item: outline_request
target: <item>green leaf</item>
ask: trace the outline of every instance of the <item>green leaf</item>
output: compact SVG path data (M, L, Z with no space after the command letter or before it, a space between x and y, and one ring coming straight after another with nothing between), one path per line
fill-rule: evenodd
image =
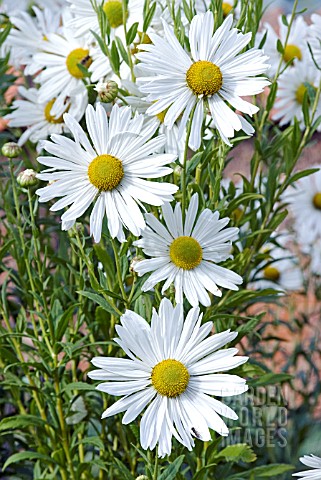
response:
M119 74L120 60L119 54L117 48L115 40L113 40L110 52L110 62L113 69L116 74Z
M150 24L154 15L156 8L156 2L153 3L153 4L149 6L149 9L143 23L143 32L146 32L148 27Z
M270 464L270 465L258 467L252 469L245 472L242 472L241 477L247 479L257 479L269 477L278 476L295 469L292 465L282 464ZM229 476L227 480L237 480L240 478L240 474L233 474L235 475Z
M88 298L99 305L105 310L111 314L114 315L118 316L117 312L114 309L107 301L107 300L102 297L99 295L91 292L83 291L77 291L77 293Z
M251 381L251 385L254 386L258 386L273 385L285 382L290 380L294 377L293 376L288 374L282 373L278 374L274 373L268 373L253 381Z
M135 22L130 28L127 33L126 36L126 44L129 45L133 42L136 36L139 23L137 22Z
M4 418L0 423L0 432L2 431L14 429L24 429L32 425L32 426L45 428L47 424L40 418L36 416L32 415L18 415L10 417Z
M122 479L125 480L136 480L127 468L120 460L115 457L115 462L116 460L118 470L119 470L122 475Z
M165 468L162 473L158 478L158 480L175 480L176 476L178 473L183 462L185 455L181 455L172 462L169 466Z
M83 382L72 382L62 389L62 391L66 391L64 392L70 393L74 390L77 390L93 391L94 389L93 385Z
M103 442L100 437L96 436L92 436L94 437L88 437L83 439L78 443L93 445L98 448L98 449L103 451L105 448L105 446Z
M45 461L47 463L51 463L49 464L55 463L53 459L50 457L46 455L37 452L27 451L23 451L25 452L20 452L12 455L7 459L3 466L3 472L9 465L22 461L27 460L31 461L36 459Z
M70 318L71 318L73 313L75 309L79 304L79 303L69 306L68 308L60 317L57 322L56 327L55 338L56 336L56 341L60 341L62 338L68 326Z
M225 448L217 454L217 458L218 457L224 456L227 462L237 462L242 461L246 463L250 463L255 461L258 458L249 445L245 444L233 444L235 445L230 445Z

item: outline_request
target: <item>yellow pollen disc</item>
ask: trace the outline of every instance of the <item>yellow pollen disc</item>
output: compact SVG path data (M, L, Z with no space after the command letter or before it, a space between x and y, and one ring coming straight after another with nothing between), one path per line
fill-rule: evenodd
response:
M303 104L304 96L307 89L305 85L303 84L301 84L298 88L295 94L296 99L298 103Z
M47 121L54 124L58 124L63 123L63 114L59 117L57 118L55 117L50 114L52 107L56 99L55 98L46 104L46 105L44 109L44 114ZM66 109L63 113L66 113L69 109L70 105L68 105Z
M295 45L288 44L284 49L283 58L285 62L293 61L296 57L299 60L303 59L302 58L302 53L300 49L300 48Z
M168 359L162 361L155 366L152 371L151 380L152 384L159 394L166 397L173 398L178 396L182 394L186 389L188 385L190 376L188 371L186 367L180 362L176 360L172 359Z
M236 220L236 222L242 217L243 213L243 210L239 207L237 208L232 212L232 216L235 222Z
M98 156L92 160L88 168L88 176L91 183L97 188L101 191L109 191L115 189L121 181L124 175L124 172L121 160L113 156L107 154L103 154Z
M190 270L195 268L201 263L202 259L202 249L198 241L191 237L186 236L182 236L177 238L171 243L170 248L170 259L176 266L185 270Z
M208 96L213 95L219 91L223 83L223 79L221 71L218 66L211 62L201 60L203 61L198 61L191 65L186 74L186 80L188 85L193 92L197 95L201 95Z
M84 76L83 72L79 69L78 64L82 64L82 65L87 68L92 64L92 60L89 56L89 50L79 48L71 51L66 59L66 65L68 70L70 74L76 78L83 78Z
M226 17L231 11L233 7L232 6L232 5L226 2L223 2L222 5L223 16Z
M269 266L264 269L264 275L265 279L273 281L278 281L280 277L280 273L278 269L272 266Z
M112 28L116 28L123 24L123 12L122 1L114 0L109 0L104 3L103 8L109 23Z
M313 204L315 208L321 210L321 192L319 192L315 194L313 198Z

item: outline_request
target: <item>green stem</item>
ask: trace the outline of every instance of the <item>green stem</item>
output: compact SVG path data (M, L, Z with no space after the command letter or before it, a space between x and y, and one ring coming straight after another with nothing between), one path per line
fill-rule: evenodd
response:
M195 103L190 115L188 124L187 129L183 161L183 166L181 178L182 203L182 211L183 223L184 225L186 210L185 212L186 208L187 188L186 183L187 178L186 171L187 166L188 146L191 131L192 123L193 118L197 103Z
M158 447L156 447L155 459L154 472L153 476L153 480L157 480L158 478Z
M112 237L110 240L114 254L116 267L118 281L119 285L122 295L123 298L126 303L128 302L127 296L125 291L122 279L122 275L120 263L115 241Z

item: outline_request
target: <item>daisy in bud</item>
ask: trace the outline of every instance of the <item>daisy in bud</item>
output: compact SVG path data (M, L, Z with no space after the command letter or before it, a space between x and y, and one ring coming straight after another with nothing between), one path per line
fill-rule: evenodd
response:
M279 33L276 33L272 26L266 22L264 25L264 31L256 38L260 40L266 32L267 34L266 41L263 48L265 53L269 56L271 67L268 72L270 77L274 76L278 68L280 61L282 61L281 66L282 69L286 63L295 61L307 60L310 56L307 43L308 30L308 26L304 20L303 16L297 16L293 21L286 46L285 43L289 27L283 23L282 16L279 16L278 21L278 29ZM277 44L279 40L283 48L283 52L278 51ZM286 23L289 24L291 16L289 14L286 18Z
M4 118L9 121L9 127L24 127L26 129L19 139L18 144L23 145L28 139L35 143L45 139L51 134L55 133L60 134L68 130L64 122L63 115L67 111L77 120L81 120L88 102L87 91L73 97L68 98L63 102L56 102L54 98L47 102L39 103L39 90L33 88L27 89L21 85L18 89L19 96L23 98L14 100L13 105L14 111Z
M279 125L293 124L295 119L299 120L301 130L306 129L303 112L303 105L306 94L310 115L313 107L313 100L315 96L316 90L320 82L321 72L317 70L315 66L311 61L304 60L300 62L295 62L293 67L286 69L284 73L279 77L278 84L278 88L275 105L274 106L275 112L271 118L275 121L279 121ZM317 105L316 119L321 113L321 98ZM321 126L319 126L317 131L321 131Z
M178 41L172 29L164 22L164 38L152 33L149 34L153 44L142 44L138 47L145 52L137 54L142 71L147 73L137 79L141 91L147 95L147 101L154 102L147 110L147 114L155 115L165 111L164 124L171 129L176 120L182 115L180 133L184 131L191 112L194 111L189 142L190 149L197 150L201 144L201 131L205 113L209 112L216 128L225 143L231 145L228 139L250 124L243 117L235 112L231 107L251 116L260 109L240 97L261 93L269 81L261 77L254 78L269 69L266 58L260 50L253 48L244 53L240 53L251 40L252 33L243 34L232 27L234 17L230 14L214 33L214 21L212 11L205 14L196 15L192 20L189 32L191 55L186 52Z
M311 17L312 23L310 27L309 28L309 42L312 48L314 58L319 67L321 67L321 15L316 14L312 14Z
M90 216L90 230L96 242L100 242L103 219L107 216L109 232L112 237L124 242L123 225L137 237L145 227L145 221L140 209L140 202L158 206L173 199L172 194L178 190L177 186L163 182L151 182L144 179L156 179L172 173L172 169L164 166L176 160L175 155L154 153L164 145L165 137L161 136L151 139L157 126L151 124L149 129L144 126L144 116L138 115L131 119L131 108L114 105L109 120L102 105L98 104L96 110L90 105L86 108L86 122L89 139L77 121L68 113L64 113L64 122L71 132L73 140L61 135L51 135L52 142L44 141L42 146L51 156L38 157L38 161L51 168L37 176L42 180L54 183L37 190L41 203L57 197L63 197L50 208L55 211L71 206L62 216L62 227L65 231L72 227L76 219L83 215L90 205L95 204Z
M296 183L296 188L290 188L284 196L284 200L289 203L289 209L294 220L294 227L299 241L304 245L311 244L321 237L321 169L311 175L300 179ZM314 168L320 168L320 166L314 166Z
M319 480L321 477L321 458L317 456L310 454L312 455L306 455L300 458L301 463L307 466L313 468L310 470L308 470L296 473L292 475L292 476L307 480Z
M212 321L201 325L202 316L197 308L192 308L184 321L183 305L173 306L169 300L162 299L158 313L154 309L150 325L140 316L129 309L121 318L121 324L115 327L119 338L114 339L130 358L95 357L92 362L98 369L88 373L91 379L105 381L96 388L111 395L123 397L103 413L102 419L126 411L121 423L130 424L146 408L140 423L140 441L143 448L153 450L158 443L158 453L161 458L171 453L172 436L192 451L195 437L206 442L212 440L209 428L224 436L228 436L229 430L219 415L232 419L237 419L235 412L226 405L211 396L223 397L242 394L248 389L245 380L238 376L222 373L245 363L249 358L240 356L236 357L237 348L220 349L237 337L237 332L225 331L208 337L213 327Z
M208 307L211 303L207 290L217 296L223 296L218 286L233 290L238 290L237 285L242 284L242 279L238 274L216 264L231 258L231 241L237 239L239 228L223 228L230 222L228 218L219 219L219 213L204 209L197 219L198 203L198 195L194 193L187 211L184 226L183 224L181 206L177 203L174 212L169 204L162 205L162 214L166 227L150 213L145 215L147 225L142 238L133 244L142 248L145 254L153 258L139 262L134 268L140 276L148 272L153 272L142 286L143 291L151 290L156 284L165 280L162 290L163 294L173 282L175 289L175 298L177 303L183 303L183 293L193 307L200 303Z

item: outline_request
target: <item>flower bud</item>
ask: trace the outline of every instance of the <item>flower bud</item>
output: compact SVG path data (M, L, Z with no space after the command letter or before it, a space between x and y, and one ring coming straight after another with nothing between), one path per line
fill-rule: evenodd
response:
M20 146L16 143L14 142L7 142L9 143L5 143L2 148L2 155L8 158L15 158L19 156L21 154L22 150Z
M18 174L17 181L18 184L22 187L30 187L35 185L38 183L38 179L36 177L37 173L32 169L26 169Z
M135 272L135 268L138 263L143 260L144 260L144 257L140 256L136 256L131 260L129 270L133 275Z
M113 101L117 97L118 91L118 86L116 82L111 80L110 80L106 82L98 82L94 89L97 91L98 95L100 101L104 103L109 103Z

